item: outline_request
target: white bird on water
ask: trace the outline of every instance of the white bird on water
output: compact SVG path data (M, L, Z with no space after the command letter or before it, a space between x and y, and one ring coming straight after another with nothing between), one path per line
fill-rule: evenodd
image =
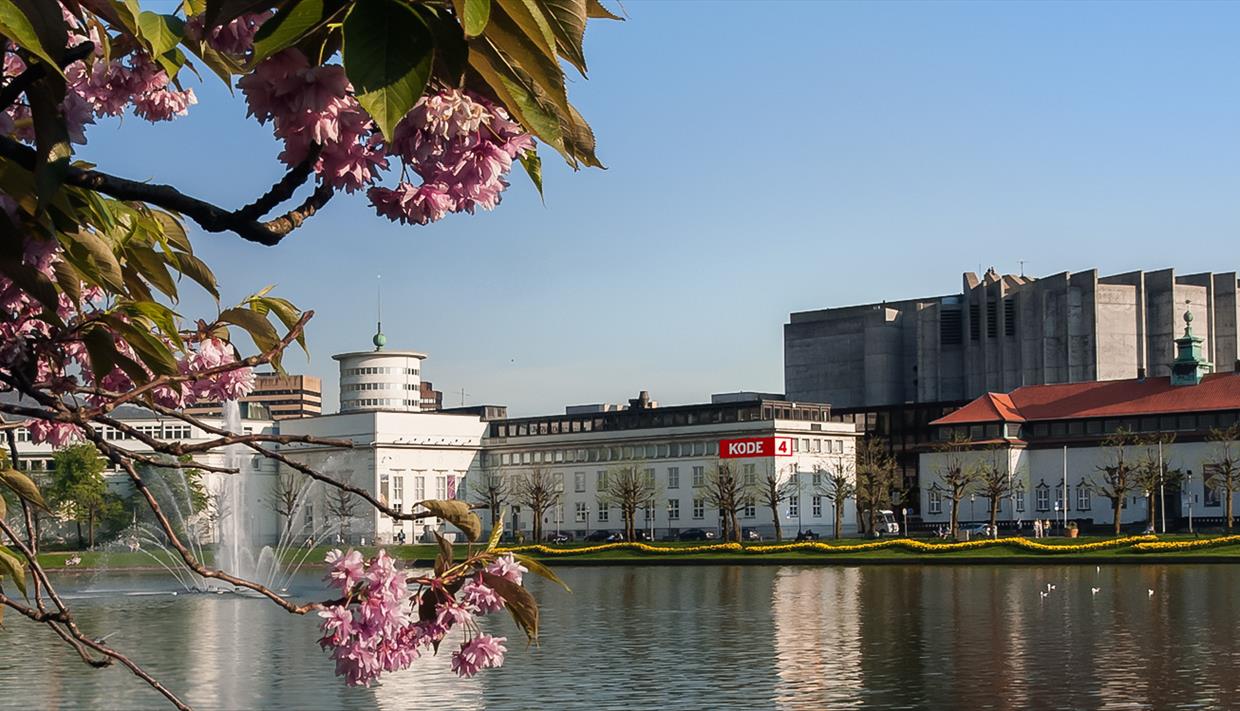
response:
M1154 595L1154 590L1152 589L1148 589L1147 592L1148 592L1148 596L1151 597Z
M1056 586L1052 584L1048 583L1047 584L1047 590L1048 592L1052 590L1056 589Z
M1048 596L1049 592L1041 592L1040 590L1040 599L1044 599Z
M1094 596L1095 595L1100 592L1101 588L1097 587L1091 587L1091 592Z

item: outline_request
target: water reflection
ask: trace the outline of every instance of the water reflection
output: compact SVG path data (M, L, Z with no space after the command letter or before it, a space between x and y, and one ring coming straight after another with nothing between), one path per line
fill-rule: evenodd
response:
M170 596L164 578L111 573L76 585L66 580L85 629L118 645L200 708L392 709L455 708L804 708L1011 709L1228 708L1240 692L1234 618L1240 606L1240 569L1229 566L880 567L694 567L564 568L572 595L539 580L531 584L543 603L543 646L526 650L513 625L505 618L487 619L493 632L510 636L507 666L466 682L454 679L446 655L428 659L370 689L346 689L331 676L332 662L316 647L316 619L293 617L260 600L210 595ZM6 703L45 708L163 708L162 699L122 670L89 671L46 631L10 616L2 633L12 653L0 656ZM160 593L143 596L90 592L86 588ZM297 582L306 595L318 586L312 575Z

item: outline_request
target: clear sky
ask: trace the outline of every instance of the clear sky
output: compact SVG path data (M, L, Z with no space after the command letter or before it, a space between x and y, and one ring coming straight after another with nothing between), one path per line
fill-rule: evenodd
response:
M515 414L553 413L570 404L624 400L644 388L663 403L702 402L713 392L746 389L782 392L782 326L791 311L957 291L962 272L988 267L1037 275L1098 268L1105 273L1169 267L1185 272L1240 268L1240 42L1240 4L712 2L629 1L627 23L592 22L586 40L591 77L571 83L569 94L595 128L606 170L573 173L544 148L546 205L520 173L494 213L451 217L430 227L398 226L374 215L361 195L343 196L274 249L195 231L198 251L213 265L232 301L273 282L281 294L317 313L309 331L312 362L290 356L289 368L323 376L326 407L337 406L335 352L368 348L374 328L375 276L382 273L385 330L390 347L429 352L423 375L445 392L445 403L506 403ZM233 208L261 193L282 173L270 128L245 119L244 103L209 76L189 117L155 127L133 118L95 127L80 155L126 177L172 183L191 193ZM207 299L190 299L181 310L193 318L214 307Z

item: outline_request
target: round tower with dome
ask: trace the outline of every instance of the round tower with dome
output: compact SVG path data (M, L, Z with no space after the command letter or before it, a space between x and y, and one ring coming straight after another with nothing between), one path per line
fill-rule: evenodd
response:
M421 410L421 363L427 356L422 352L385 350L387 340L380 323L372 340L375 347L373 351L343 353L332 356L339 362L340 383L339 396L341 413L379 410L417 412Z

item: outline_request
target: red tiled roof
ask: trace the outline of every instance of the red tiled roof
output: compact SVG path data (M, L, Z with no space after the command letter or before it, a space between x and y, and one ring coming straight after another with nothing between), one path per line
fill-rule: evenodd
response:
M1008 395L988 393L930 424L937 425L1035 421L1160 414L1240 409L1240 373L1218 373L1208 375L1196 386L1171 386L1169 377L1019 387Z

